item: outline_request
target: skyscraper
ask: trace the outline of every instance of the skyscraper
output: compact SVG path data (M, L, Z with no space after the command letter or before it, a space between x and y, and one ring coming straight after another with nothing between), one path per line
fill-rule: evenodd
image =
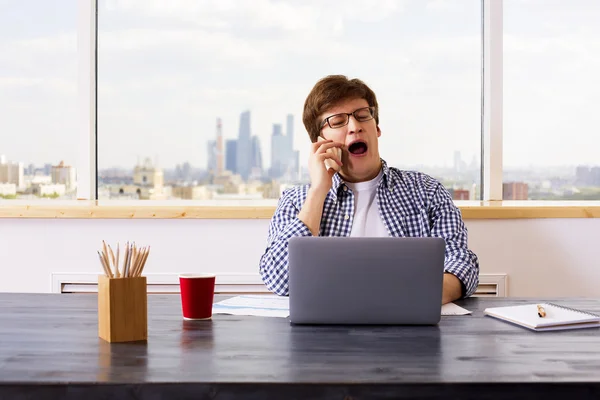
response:
M235 174L237 173L237 139L226 140L225 169Z
M222 126L221 119L217 117L216 134L216 175L222 175L224 166L223 163L224 152L223 145Z
M454 160L453 164L454 172L462 172L462 164L463 164L460 151L454 151Z
M256 134L252 138L252 147L251 170L251 175L255 178L259 178L262 176L263 168L262 153L259 138Z
M292 114L288 114L286 120L286 134L288 141L288 148L290 157L292 157L292 155L294 147L294 128L293 130L294 117Z
M216 175L217 163L216 152L217 154L216 147L216 141L214 140L211 140L207 141L207 170L209 174L213 176Z
M251 171L251 166L252 148L250 126L250 111L244 111L240 116L239 132L238 136L236 154L236 166L238 174L245 180L247 180Z
M285 174L287 167L287 163L289 159L288 150L288 138L282 134L282 128L281 124L273 124L273 129L271 139L271 167L270 176L273 178L280 178Z
M291 113L286 116L286 131L284 136L281 124L273 124L273 130L271 140L271 151L272 149L270 176L275 179L280 178L287 180L297 180L299 177L299 152L294 150L294 117Z

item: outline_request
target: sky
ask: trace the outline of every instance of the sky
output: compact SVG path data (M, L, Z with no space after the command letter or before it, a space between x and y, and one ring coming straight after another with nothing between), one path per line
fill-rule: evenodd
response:
M224 139L237 138L240 113L250 109L252 134L259 136L266 168L270 160L270 138L273 123L285 124L286 114L294 114L295 147L301 151L301 163L307 161L309 140L301 120L303 102L317 80L329 74L342 74L362 79L376 92L380 106L380 154L393 166L451 166L457 149L466 163L479 156L481 143L481 4L479 0L375 0L367 1L271 0L98 0L98 124L100 169L112 167L132 168L138 159L149 157L167 169L186 161L199 168L207 165L207 141L215 138L216 118L222 118ZM593 0L504 0L504 162L506 166L599 164L600 96L600 23L600 2ZM77 0L0 0L0 153L10 160L39 164L64 162L75 166L78 160L77 104Z

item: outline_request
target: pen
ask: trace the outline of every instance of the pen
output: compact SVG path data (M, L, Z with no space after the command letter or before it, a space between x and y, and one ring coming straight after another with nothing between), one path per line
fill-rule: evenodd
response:
M537 305L538 312L538 316L542 318L546 316L546 314L545 310L541 305Z

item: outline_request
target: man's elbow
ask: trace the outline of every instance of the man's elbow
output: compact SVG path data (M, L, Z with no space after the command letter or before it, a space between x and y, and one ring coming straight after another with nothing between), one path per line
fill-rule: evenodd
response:
M263 278L263 282L268 290L272 293L281 296L288 296L289 294L288 284L282 285L275 285L266 281Z
M261 265L260 274L262 281L265 286L271 293L276 294L280 296L287 296L289 291L287 282L281 282L286 278L282 277L277 277L263 269Z

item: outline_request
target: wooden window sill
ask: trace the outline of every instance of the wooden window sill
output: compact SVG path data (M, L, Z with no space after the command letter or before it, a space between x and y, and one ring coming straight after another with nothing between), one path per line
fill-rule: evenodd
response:
M93 219L256 219L270 219L274 212L277 200L267 201L207 202L203 203L188 201L97 201L60 201L54 200L36 201L0 200L0 218L40 218ZM461 211L464 219L527 219L550 218L600 218L600 201L573 202L513 201L494 201L490 202L468 201L455 201Z

